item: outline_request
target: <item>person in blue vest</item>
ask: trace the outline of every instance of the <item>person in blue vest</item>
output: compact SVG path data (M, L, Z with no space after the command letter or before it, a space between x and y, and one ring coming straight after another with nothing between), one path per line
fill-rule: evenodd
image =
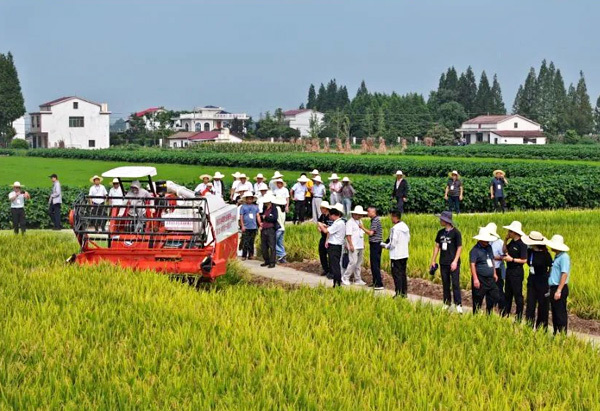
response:
M471 250L469 255L470 259L470 269L472 277L472 285L473 313L476 314L481 307L484 297L491 300L491 308L499 298L498 288L496 284L497 278L494 262L494 254L490 243L496 240L496 237L485 228L480 228L478 235L473 238L478 242ZM487 313L491 313L491 309L488 307Z
M502 170L494 170L494 177L491 182L490 187L490 197L494 202L494 206L497 211L501 211L504 213L507 209L506 201L505 188L508 184L505 174Z
M554 334L561 332L566 333L568 324L567 304L567 300L569 293L569 288L568 286L570 274L571 261L568 253L569 247L565 244L562 236L557 234L552 237L546 244L555 254L554 261L550 272L549 281L550 290L549 295L554 330Z

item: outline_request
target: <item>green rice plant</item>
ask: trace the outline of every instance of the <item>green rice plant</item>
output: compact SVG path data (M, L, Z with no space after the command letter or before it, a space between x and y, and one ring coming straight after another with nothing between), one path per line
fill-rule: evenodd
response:
M238 283L200 291L155 273L130 271L104 264L96 266L64 265L64 258L77 248L72 236L37 232L22 239L0 233L0 365L0 409L370 409L552 409L595 409L600 402L600 363L597 350L573 337L554 338L493 316L452 316L434 307L341 290L303 288L291 291L275 288L264 288Z
M572 268L570 284L569 310L584 318L600 319L600 288L596 286L600 281L600 273L598 269L600 262L594 240L600 230L600 211L564 211L514 212L503 214L458 215L453 218L463 237L463 246L461 270L461 286L470 289L469 252L476 242L472 237L477 234L479 228L495 221L499 228L498 233L503 236L507 232L501 227L508 225L514 220L522 221L525 232L534 230L542 232L545 236L550 237L554 234L561 234L571 249ZM410 228L411 238L409 250L408 271L409 276L430 279L429 269L436 232L440 229L439 220L432 215L424 215L406 214L403 219ZM289 260L296 261L305 259L312 260L318 259L318 244L319 234L312 222L303 225L286 227L286 251L289 250ZM382 261L382 268L390 273L390 264L388 252L384 250ZM391 224L390 218L383 218L384 238L387 238ZM441 282L439 272L433 280L437 283ZM368 266L368 247L366 249L365 266ZM367 218L364 225L370 225Z

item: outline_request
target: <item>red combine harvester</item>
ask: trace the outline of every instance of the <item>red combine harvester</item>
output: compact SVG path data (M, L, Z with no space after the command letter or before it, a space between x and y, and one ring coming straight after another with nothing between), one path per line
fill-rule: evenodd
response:
M148 269L167 274L195 276L199 279L211 281L226 272L227 259L236 258L237 242L237 210L235 206L226 204L222 198L214 196L197 197L193 191L169 181L152 181L157 172L154 167L118 167L102 174L104 178L117 179L125 196L110 199L110 204L94 205L92 200L101 198L81 195L76 201L70 215L71 224L81 247L80 253L71 257L69 261L84 264L94 264L105 261L122 266L137 269ZM142 187L141 180L146 184L147 190ZM124 183L129 183L127 192Z

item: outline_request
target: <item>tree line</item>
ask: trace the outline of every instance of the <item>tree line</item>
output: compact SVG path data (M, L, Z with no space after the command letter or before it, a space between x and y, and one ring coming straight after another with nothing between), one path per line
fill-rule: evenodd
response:
M16 133L12 125L13 122L25 114L26 110L16 67L12 55L9 51L7 54L0 53L0 145L5 147L9 144Z

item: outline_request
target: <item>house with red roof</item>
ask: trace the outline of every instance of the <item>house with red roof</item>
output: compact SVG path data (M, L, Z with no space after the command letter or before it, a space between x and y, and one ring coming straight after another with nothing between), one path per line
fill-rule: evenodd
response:
M301 137L305 137L310 135L310 128L311 118L317 121L319 125L322 125L324 116L324 114L315 110L309 109L294 109L294 110L283 111L285 121L288 123L289 127L293 128L299 131Z
M518 114L511 115L481 115L466 121L455 131L461 134L461 140L468 144L484 143L495 144L546 144L547 140L543 132L541 125Z
M166 111L163 107L151 107L132 114L127 121L127 127L129 130L130 122L133 117L142 118L145 123L145 129L149 131L154 131L159 129L161 125L157 118L157 115Z
M228 127L221 130L192 132L186 131L180 131L168 137L168 146L172 148L184 148L195 144L204 143L242 143L242 138L230 133Z
M109 148L110 112L106 103L98 103L75 96L67 96L44 103L39 106L39 111L30 113L31 122L30 131L26 137L32 148L77 148L86 149Z

